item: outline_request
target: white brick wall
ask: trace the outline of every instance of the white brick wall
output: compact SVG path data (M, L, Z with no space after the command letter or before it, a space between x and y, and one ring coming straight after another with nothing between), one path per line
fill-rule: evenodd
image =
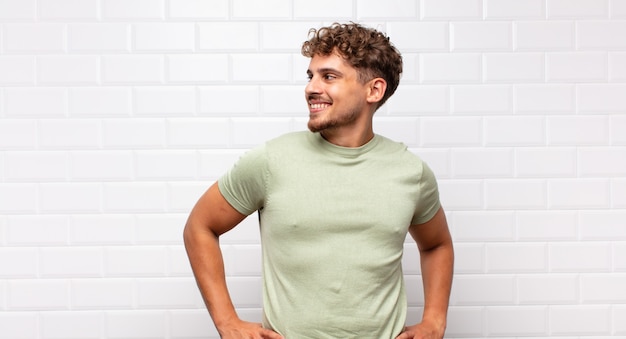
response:
M376 115L377 131L403 142L429 162L437 175L456 245L456 271L449 316L448 338L512 337L624 338L626 334L626 38L626 0L453 0L335 1L275 0L0 0L0 339L97 338L218 338L194 283L180 236L186 216L198 196L248 148L283 133L307 128L302 94L307 60L298 53L309 28L336 21L357 21L387 31L404 55L405 71L399 91ZM255 216L222 238L229 283L237 309L247 320L260 321L260 245ZM417 321L423 304L417 252L408 240L404 272L409 285L410 321Z

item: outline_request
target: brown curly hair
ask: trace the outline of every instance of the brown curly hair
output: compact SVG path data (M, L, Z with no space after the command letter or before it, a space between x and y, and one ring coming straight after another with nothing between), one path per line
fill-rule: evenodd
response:
M382 106L398 87L403 66L401 54L391 43L386 35L374 29L365 27L359 24L351 22L347 24L334 23L330 26L317 29L313 28L309 31L309 40L304 42L301 49L302 55L311 58L316 55L326 56L336 52L358 71L360 81L364 83L377 77L383 78L387 83L387 89L377 107Z

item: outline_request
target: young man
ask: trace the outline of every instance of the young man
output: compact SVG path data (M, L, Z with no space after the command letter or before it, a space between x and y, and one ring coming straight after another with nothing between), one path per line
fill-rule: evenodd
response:
M302 45L302 54L310 58L305 96L309 109L308 131L291 133L269 141L245 154L233 168L208 189L192 210L184 231L186 248L199 287L215 325L222 338L287 338L291 339L354 338L442 338L445 330L453 267L453 246L444 213L440 205L436 181L432 171L404 146L374 133L372 123L374 113L396 90L402 70L402 58L385 35L375 30L352 24L336 24L311 31L311 38ZM218 238L255 211L259 211L262 248L263 292L263 324L245 322L237 316L227 289ZM405 327L407 305L401 262L403 245L408 231L416 242L420 254L425 300L422 322Z

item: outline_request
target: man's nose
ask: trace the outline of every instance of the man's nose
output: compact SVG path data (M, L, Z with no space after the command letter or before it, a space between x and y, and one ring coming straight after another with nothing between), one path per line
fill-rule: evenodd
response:
M310 94L316 94L321 92L319 80L315 77L311 77L305 88L305 93Z

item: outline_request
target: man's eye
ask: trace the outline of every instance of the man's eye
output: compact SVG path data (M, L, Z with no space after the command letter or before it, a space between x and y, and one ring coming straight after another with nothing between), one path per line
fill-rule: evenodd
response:
M329 80L337 79L335 78L337 77L331 74L328 74L324 76L324 79Z

